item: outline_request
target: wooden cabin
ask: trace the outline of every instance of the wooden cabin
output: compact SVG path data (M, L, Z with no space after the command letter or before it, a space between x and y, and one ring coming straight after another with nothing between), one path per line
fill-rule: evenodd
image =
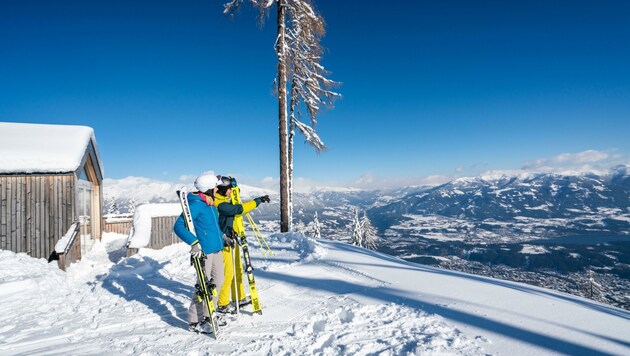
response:
M32 124L0 122L0 249L22 252L34 257L51 259L56 257L55 246L64 235L68 241L63 251L56 251L61 255L67 255L63 265L78 259L102 236L102 194L103 168L92 128L82 126ZM76 227L78 231L73 235L71 230Z

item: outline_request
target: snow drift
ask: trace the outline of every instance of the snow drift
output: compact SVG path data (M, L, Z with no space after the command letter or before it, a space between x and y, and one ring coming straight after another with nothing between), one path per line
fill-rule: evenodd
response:
M182 243L159 250L141 249L138 255L125 259L125 235L107 234L83 260L70 266L65 274L46 261L0 250L0 354L141 354L350 354L424 354L428 353L473 354L630 354L630 312L573 296L522 284L469 275L406 262L390 256L336 242L310 239L298 234L275 234L266 237L275 253L264 258L253 240L250 245L264 315L253 315L246 306L238 318L232 318L219 339L187 332L186 314L195 274L189 264L188 247Z

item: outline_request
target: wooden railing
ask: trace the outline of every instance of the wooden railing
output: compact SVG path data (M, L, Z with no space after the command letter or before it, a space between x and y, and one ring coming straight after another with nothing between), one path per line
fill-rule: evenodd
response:
M111 214L103 216L102 227L103 225L103 232L108 232L127 235L130 233L133 222L133 214L119 214L111 215Z
M71 226L66 235L71 234L69 239L62 252L58 251L56 252L58 257L58 265L60 269L65 271L67 266L81 258L81 239L77 237L80 231L80 226L79 222L74 222Z

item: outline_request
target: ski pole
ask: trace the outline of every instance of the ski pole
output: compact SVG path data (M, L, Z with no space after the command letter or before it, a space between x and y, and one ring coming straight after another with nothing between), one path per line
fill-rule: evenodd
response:
M249 222L253 232L257 239L263 241L265 246L267 249L269 254L273 254L273 252L261 232L256 223L254 222L249 213L244 214L247 216ZM259 240L260 247L264 249L263 245L262 245ZM263 255L267 255L267 251L263 251Z
M237 273L236 265L235 252L235 247L231 247L232 260L233 264L233 285L235 298L236 310L236 314L239 315L239 297L238 290L236 273Z
M249 214L245 214L248 219L249 224L250 222L250 227L253 233L253 234L257 241L260 248L264 250L263 243L260 236L257 232L255 228L253 226L253 221ZM262 253L265 254L267 253Z
M267 253L264 249L263 242L270 254L274 254L273 253L267 242L257 226L251 217L249 213L244 213L247 217L253 232L262 250L263 248L263 255L266 257ZM243 204L240 196L240 186L239 188L236 182L236 179L232 178L232 202L238 204ZM244 234L244 230L242 233Z

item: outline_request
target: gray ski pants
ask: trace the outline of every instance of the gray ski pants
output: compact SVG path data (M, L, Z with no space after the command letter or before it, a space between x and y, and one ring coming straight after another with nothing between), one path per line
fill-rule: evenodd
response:
M219 252L207 255L205 260L204 271L206 278L211 278L217 287L217 295L218 293L218 289L223 284L224 276L223 258L220 250ZM188 312L188 323L197 323L204 317L209 317L208 309L205 305L205 302L200 302L195 291L194 290L191 303ZM216 308L218 297L213 297L213 302ZM198 281L198 283L203 283L202 281Z

